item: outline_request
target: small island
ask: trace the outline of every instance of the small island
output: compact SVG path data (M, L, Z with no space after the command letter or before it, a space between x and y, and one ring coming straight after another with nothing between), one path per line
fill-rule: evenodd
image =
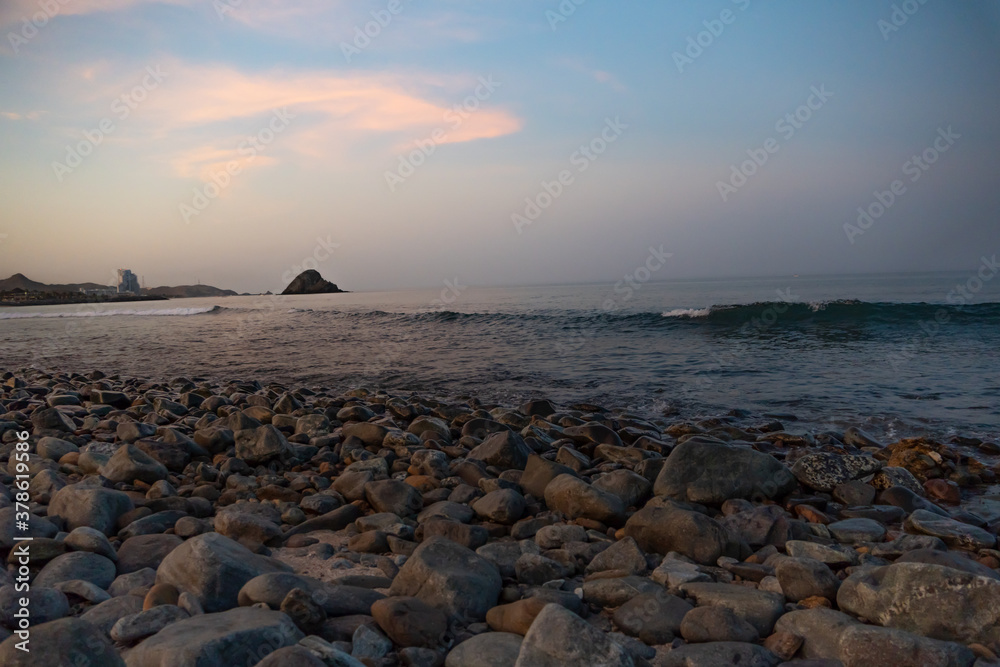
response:
M346 293L335 284L324 279L318 271L314 270L306 270L298 275L280 294L285 295L321 294L328 293Z

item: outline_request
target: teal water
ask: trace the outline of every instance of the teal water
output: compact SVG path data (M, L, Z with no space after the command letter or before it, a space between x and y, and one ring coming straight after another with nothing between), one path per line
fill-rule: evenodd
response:
M932 433L1000 438L1000 279L970 273L813 277L632 283L504 288L470 287L451 281L437 289L302 296L251 296L113 305L57 306L0 309L4 369L35 367L71 371L101 370L135 376L270 380L326 387L366 386L508 402L541 395L563 402L589 402L651 414L711 415L734 408L796 415L799 431L859 425L882 437Z

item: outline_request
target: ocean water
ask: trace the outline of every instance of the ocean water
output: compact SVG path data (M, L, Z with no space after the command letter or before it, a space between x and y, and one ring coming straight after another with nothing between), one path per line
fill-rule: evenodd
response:
M512 403L531 397L547 397L563 403L588 402L649 415L711 416L736 407L763 414L795 415L788 430L807 431L858 425L881 437L960 434L1000 439L1000 276L983 280L974 269L968 273L814 277L497 288L444 284L438 289L303 296L252 296L101 305L0 308L1 369L29 367L82 372L94 369L154 379L182 376L223 380L250 379L344 389L356 386Z

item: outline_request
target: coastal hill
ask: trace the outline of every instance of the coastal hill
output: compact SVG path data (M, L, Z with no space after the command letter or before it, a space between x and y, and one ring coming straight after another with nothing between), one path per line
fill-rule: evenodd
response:
M232 296L240 295L232 290L222 289L207 285L197 284L199 285L184 285L171 287L167 286L162 286L143 290L143 293L156 296L163 296L174 298L211 297Z
M306 270L293 279L281 294L286 295L318 294L327 293L342 293L346 291L339 289L337 285L324 279L318 271L314 270Z
M19 272L8 278L0 280L0 292L5 292L17 289L28 291L53 292L78 292L82 289L96 289L105 288L108 286L95 283L63 284L46 284L31 280Z
M81 289L106 289L110 286L91 282L67 284L46 284L29 279L21 273L17 273L6 279L0 280L0 292L10 292L14 290L23 290L29 292L62 293L79 293ZM199 285L163 286L142 290L143 296L156 296L172 298L217 297L239 295L235 291L222 289L207 285Z

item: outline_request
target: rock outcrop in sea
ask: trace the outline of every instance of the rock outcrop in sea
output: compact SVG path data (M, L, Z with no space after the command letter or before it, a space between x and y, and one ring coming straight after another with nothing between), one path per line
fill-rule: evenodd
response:
M344 290L339 289L337 285L325 280L318 271L310 269L302 272L295 278L290 283L280 294L287 295L318 294L327 293L342 293Z
M165 380L26 371L0 375L0 555L8 565L0 574L0 665L323 667L543 667L559 665L606 667L824 666L997 666L1000 649L1000 499L986 492L997 483L996 444L958 437L947 443L919 437L885 445L863 432L789 433L781 422L740 412L688 421L535 399L516 407L367 390L300 387L248 380L219 383L187 378ZM20 597L30 596L31 654L16 650ZM15 542L17 501L28 505L30 542ZM23 545L27 544L30 594L14 589ZM14 486L19 462L31 476L27 502ZM16 457L18 433L31 431L25 456Z

